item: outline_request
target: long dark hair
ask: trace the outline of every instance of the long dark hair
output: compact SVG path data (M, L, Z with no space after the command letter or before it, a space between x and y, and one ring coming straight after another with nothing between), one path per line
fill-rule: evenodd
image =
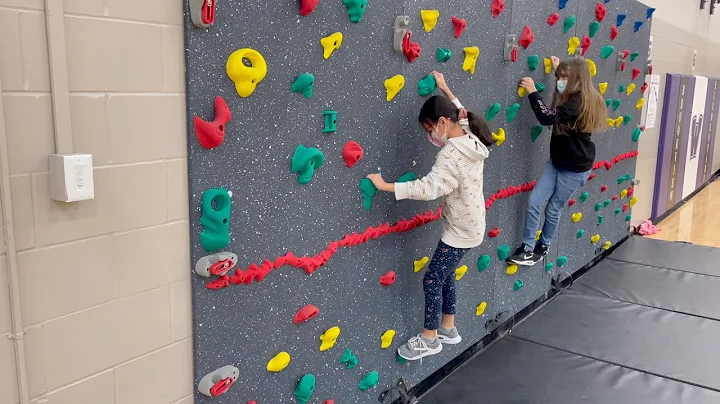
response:
M441 116L453 122L458 122L459 109L449 100L445 97L437 95L429 98L422 106L418 119L421 124L436 125ZM490 146L493 142L492 134L487 123L484 118L468 110L467 117L470 129L480 142L486 146Z

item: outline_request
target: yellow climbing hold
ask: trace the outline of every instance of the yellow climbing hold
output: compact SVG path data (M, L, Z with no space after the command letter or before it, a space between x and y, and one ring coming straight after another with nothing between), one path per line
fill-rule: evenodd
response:
M620 198L624 198L626 197L628 192L627 189L623 189L620 193Z
M638 199L637 197L632 197L629 202L629 206L632 208L637 203Z
M581 220L583 216L581 212L576 212L578 213L575 213L571 216L572 222L576 223L580 221Z
M613 244L609 241L606 241L603 246L603 247L605 250L609 250L609 249L612 245Z
M399 74L385 80L384 85L386 89L387 93L386 100L391 101L400 91L404 87L405 83L404 76Z
M518 265L516 264L510 264L507 266L506 273L506 274L511 275L515 274L516 273L518 269Z
M465 58L463 64L463 70L468 71L472 74L474 74L477 60L480 53L479 47L474 46L472 47L466 47L463 49L465 54Z
M546 74L550 74L552 71L552 60L548 58L544 58L543 62L544 62L545 75Z
M421 10L421 19L422 19L425 31L428 32L432 31L436 25L439 17L439 10Z
M340 328L336 326L330 328L323 334L320 337L321 342L320 351L324 351L328 350L332 348L336 342L340 334Z
M535 239L536 241L540 239L542 232L541 230L538 230L536 233Z
M622 124L624 120L624 118L623 116L619 116L614 120L615 124L616 127L620 127Z
M334 51L340 48L342 44L343 36L341 32L336 32L328 36L321 38L320 42L324 50L323 57L324 55L324 59L328 59Z
M613 118L607 118L607 123L608 127L614 127L615 121Z
M381 348L385 349L391 346L393 341L393 337L395 336L396 332L395 330L390 329L385 332L381 337Z
M640 98L636 103L636 110L641 110L645 102L645 100L644 98Z
M596 234L592 236L590 240L593 245L595 245L600 239L600 235L598 234Z
M588 66L590 73L591 77L592 77L596 76L597 72L597 68L595 62L589 59L586 59L586 62Z
M422 259L414 261L414 272L416 273L422 270L424 267L429 261L429 257L426 256L422 258Z
M518 86L518 88L517 93L520 98L521 96L521 98L526 96L527 92L525 88L521 86Z
M466 273L468 269L467 265L463 265L455 270L455 279L459 281Z
M499 128L497 134L493 132L492 133L493 140L495 140L496 145L499 146L506 140L506 136L505 132L503 128Z
M286 368L289 364L291 359L289 352L280 352L268 362L267 367L267 371L272 372L279 372Z
M605 94L605 91L606 93L608 87L608 83L606 82L602 82L598 84L600 94Z
M476 311L476 316L481 316L484 312L487 306L487 304L486 302L482 302L477 306Z
M267 72L267 65L262 55L254 49L248 48L243 48L235 51L228 57L226 64L226 72L229 78L234 82L237 93L244 98L250 96L256 88L257 84L263 80ZM247 59L251 66L245 66L242 59Z
M568 54L569 56L573 56L578 46L580 46L580 42L579 38L575 37L571 37L568 41Z
M631 83L627 86L626 91L626 93L627 95L631 95L635 89L636 87L637 86L633 83Z

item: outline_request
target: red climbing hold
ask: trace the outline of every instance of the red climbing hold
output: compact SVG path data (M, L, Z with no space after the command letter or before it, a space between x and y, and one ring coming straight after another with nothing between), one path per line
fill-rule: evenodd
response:
M315 305L309 304L299 310L296 314L294 318L293 323L297 325L310 319L314 317L319 314L319 310Z
M459 39L465 29L467 24L466 20L452 15L451 19L454 27L454 37Z
M301 8L300 12L302 16L306 16L313 12L319 3L319 0L301 0Z
M634 80L640 75L641 71L639 68L633 68L632 71L632 80Z
M652 75L653 73L653 67L652 65L648 67L647 72L648 75Z
M257 404L255 400L252 400L247 403L249 404Z
M413 62L416 58L420 56L422 50L420 44L416 42L412 42L411 37L412 36L411 31L408 30L403 38L402 45L402 50L406 57L409 62Z
M628 204L624 204L622 207L622 211L624 212L628 210L627 209L629 208L629 205Z
M613 25L611 26L610 35L611 41L614 41L617 37L619 35L619 31L615 25Z
M535 38L534 34L531 29L528 25L525 25L522 32L521 37L518 42L524 49L526 49L534 42Z
M220 96L215 97L215 119L211 122L206 121L194 115L194 129L199 142L206 149L211 149L220 145L224 141L225 126L231 119L232 115L230 110L223 98Z
M628 50L623 50L623 54L622 58L625 59L630 55L630 51Z
M220 289L229 286L230 282L230 277L227 275L223 275L217 279L208 283L205 288L212 289Z
M505 4L504 0L493 0L491 7L491 11L494 18L496 18L503 12Z
M383 286L388 286L392 285L395 281L396 279L396 275L394 271L389 271L384 275L380 277L380 284Z
M612 201L615 201L619 199L619 196L617 195L613 195L612 197Z
M648 85L649 84L645 83L641 86L641 93L644 94L648 87Z
M511 60L514 64L517 60L518 56L518 49L517 47L513 47L513 49L511 52Z
M625 70L626 64L624 60L623 62L621 62L620 70L624 72Z
M334 404L334 400L327 400L322 404Z
M498 236L500 232L500 229L496 226L488 232L488 236L491 238L494 238Z
M600 192L602 192L606 191L608 187L605 185L601 185L600 190Z
M595 9L595 15L598 22L602 22L604 19L607 13L607 11L604 5L598 2Z
M342 151L342 156L344 160L347 167L351 168L363 157L364 151L362 147L357 142L353 141L348 141L345 145Z
M634 192L634 188L631 186L627 188L628 192L627 193L627 197L630 198L633 196Z
M560 17L561 16L557 13L553 13L548 17L547 22L550 26L554 26L558 21Z
M589 48L592 44L591 40L587 34L585 34L581 42L581 48L582 50L581 55L584 56Z
M574 199L570 199L568 202L568 206L573 206L576 202L576 200Z
M595 174L593 173L592 172L588 178L588 180L591 180L595 178Z
M211 387L209 391L212 397L216 397L228 391L230 387L234 384L236 378L228 377L220 380Z

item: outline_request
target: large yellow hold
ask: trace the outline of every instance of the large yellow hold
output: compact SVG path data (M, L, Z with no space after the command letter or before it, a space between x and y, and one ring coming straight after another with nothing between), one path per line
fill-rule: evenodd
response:
M575 37L571 37L568 41L568 54L569 56L573 56L578 46L580 46L580 42L579 38Z
M455 279L459 281L466 273L468 269L467 265L463 265L455 270Z
M487 304L486 302L482 302L477 306L476 311L476 316L481 316L484 312L486 310Z
M518 265L516 264L512 264L508 265L506 270L506 274L511 275L515 274L516 273L518 269Z
M476 46L471 47L466 47L463 49L465 54L465 58L463 64L463 70L468 71L472 74L474 74L476 65L480 52L479 48Z
M384 85L386 89L387 93L386 99L389 103L400 91L404 87L405 83L404 76L399 74L385 80Z
M381 337L381 348L384 349L388 348L392 345L393 337L395 336L396 332L395 330L390 329L385 332Z
M339 327L335 326L336 327L332 327L325 332L320 337L321 342L320 351L325 351L331 349L336 343L341 331Z
M544 68L545 74L550 74L552 71L552 60L548 58L544 58L543 63L544 61Z
M521 86L518 86L518 88L517 93L520 98L525 97L527 94L527 92L525 88Z
M425 31L428 32L432 31L436 25L439 17L439 10L421 10L421 19L422 19Z
M605 94L605 91L606 93L608 87L608 83L606 82L602 82L598 84L600 94Z
M289 352L280 352L268 362L267 367L268 372L279 372L286 368L289 364L291 359Z
M600 235L598 234L596 234L592 236L590 240L593 245L595 245L600 239Z
M336 32L328 36L321 38L320 42L324 50L323 57L327 60L332 54L336 50L340 48L342 44L343 36L341 32Z
M597 69L596 65L593 60L587 59L586 58L586 63L588 66L590 73L591 77L595 77L597 73Z
M242 97L245 98L251 95L257 86L264 78L267 72L267 66L263 56L255 50L250 48L243 48L235 51L228 57L226 64L226 72L229 78L234 82L237 93ZM250 62L251 66L245 66L242 59L246 59Z
M632 197L629 202L629 205L631 208L634 207L638 200L638 198L636 197Z
M575 213L571 216L572 222L576 223L580 221L581 220L583 216L581 212L576 212L578 213Z
M493 132L492 133L493 140L495 140L496 145L499 146L506 140L506 136L505 132L503 128L499 128L497 134Z
M422 270L424 267L429 261L429 257L426 256L422 258L422 259L414 261L414 272L416 273Z

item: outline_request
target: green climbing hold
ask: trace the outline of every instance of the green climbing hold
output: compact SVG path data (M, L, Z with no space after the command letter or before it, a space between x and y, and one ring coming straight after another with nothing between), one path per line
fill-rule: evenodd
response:
M372 206L372 199L376 193L377 189L374 185L371 180L367 178L360 179L360 188L363 200L363 205L366 210L370 210Z
M201 204L202 215L200 219L203 230L200 235L200 241L203 248L210 253L224 248L228 246L230 242L229 229L231 206L230 196L226 189L222 188L210 188L203 193Z
M532 142L535 142L542 132L543 132L544 128L542 125L535 125L531 130L531 131Z
M375 387L379 381L379 375L377 371L370 371L362 378L359 384L359 389L362 391Z
M631 140L633 141L631 142L638 142L639 140L639 138L642 132L640 128L638 127L636 127L633 131Z
M479 257L477 263L477 267L479 272L482 272L489 268L491 264L491 259L489 255L486 254Z
M605 101L606 107L610 107L611 103L612 105L612 100L610 99L606 99Z
M628 115L630 114L626 115L625 115L623 119L623 124L624 126L628 125L631 121L632 119L632 115Z
M603 202L603 206L605 207L608 207L611 203L611 199L607 199Z
M638 56L639 56L639 52L635 51L630 54L630 57L631 61L635 61Z
M510 249L509 245L502 245L500 246L499 246L497 251L498 253L498 257L499 261L505 261L508 257L510 253Z
M540 93L542 93L546 88L544 84L542 83L535 83L537 91Z
M594 208L594 209L596 212L601 210L603 206L602 203L597 203Z
M545 264L545 271L548 272L552 271L553 267L554 266L552 262L549 262Z
M352 369L353 368L358 364L358 360L357 356L353 354L349 348L346 348L341 358L340 363L341 363L345 364L348 369Z
M449 48L442 48L438 47L437 50L437 54L436 59L438 63L446 62L451 59L452 54Z
M302 185L309 183L312 179L315 170L321 167L324 162L324 155L319 149L306 147L302 145L298 145L293 155L291 162L291 172L299 174L298 179L299 184Z
M576 21L576 17L575 15L571 15L565 19L564 22L564 33L568 33L572 28L574 25Z
M603 216L602 215L598 215L597 221L599 226L600 225L603 224L604 220Z
M582 229L580 229L576 234L576 238L579 239L583 237L585 233L586 232Z
M618 86L618 92L621 93L625 92L625 86L621 84L619 85Z
M418 94L421 96L427 96L431 94L435 91L437 87L435 79L433 74L429 74L424 78L418 81Z
M509 123L513 121L516 118L520 108L520 104L516 103L514 103L506 108L506 114L507 122Z
M630 222L631 220L631 215L627 215L625 218L625 222Z
M417 179L417 175L413 172L407 172L399 177L397 181L398 182L406 182L413 181Z
M537 55L531 55L527 57L528 69L531 71L535 71L537 68L539 61L539 56Z
M362 18L367 7L367 0L343 0L343 5L348 9L348 13L350 21L354 23L358 23Z
M513 286L514 291L517 291L521 289L524 285L524 284L522 280L516 280L513 285Z
M601 51L601 59L606 59L610 57L610 56L614 54L615 50L614 46L610 45L607 45L603 47Z
M314 375L310 374L305 374L299 381L296 386L295 391L295 396L297 400L300 404L304 404L309 401L312 395L315 388L316 382Z
M632 175L630 173L626 173L625 175L618 177L618 178L617 182L619 186L621 184L625 181L628 181L632 179Z
M622 212L621 208L616 208L614 212L616 216L618 215Z
M396 355L396 358L399 364L404 364L408 361L407 360L399 355Z
M562 267L566 264L568 259L567 258L566 256L559 256L557 259L557 265L558 267Z
M303 73L295 79L291 86L291 90L294 92L298 92L302 94L307 98L311 98L313 94L314 76L312 73Z
M500 111L502 106L498 103L493 103L486 111L485 116L487 121L491 121Z
M618 109L622 102L621 99L614 99L612 103L613 111L616 111Z
M588 192L584 192L584 193L580 195L579 200L582 204L583 203L589 198L589 194Z
M592 38L595 36L598 31L600 27L600 23L597 21L593 21L589 26L589 37Z

